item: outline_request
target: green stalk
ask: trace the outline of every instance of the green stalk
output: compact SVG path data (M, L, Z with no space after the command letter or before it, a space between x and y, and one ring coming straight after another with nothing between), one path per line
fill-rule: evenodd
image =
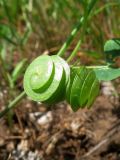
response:
M2 74L6 82L9 86L9 90L8 91L11 96L11 92L13 85L12 80L10 75L6 69L5 67L5 63L0 53L0 62ZM10 127L12 127L12 116L13 114L11 110L10 112L8 112L7 116L8 122Z
M108 69L108 65L103 65L105 66L85 66L86 68L91 69L97 69L95 68L100 69L102 68L103 69ZM80 66L71 66L71 68L76 69L78 69L82 67Z
M80 40L78 42L76 46L70 55L67 60L67 62L69 62L74 58L78 51L80 47L84 37L87 26L87 22L88 14L85 14L84 19L83 25L83 29Z
M67 62L69 62L75 57L77 53L80 48L82 42L84 38L85 33L87 26L87 20L88 16L87 16L83 19L85 19L85 21L83 25L83 29L80 40L77 42L77 44L74 49L70 55L67 60Z
M0 53L0 62L2 74L7 84L9 84L10 87L11 85L10 78L11 80L11 78L5 67L5 64L3 59Z
M81 27L83 23L83 19L84 21L83 17L81 17L78 23L72 31L70 35L59 51L57 54L57 55L62 56L63 56L65 52L73 40L77 33Z
M86 6L84 13L83 22L83 26L82 24L83 30L81 34L81 37L73 51L69 57L68 56L67 62L70 62L76 55L79 49L84 38L85 32L87 27L88 21L88 19L93 8L97 1L98 0L93 0L90 2L91 3L87 5L89 6Z
M68 56L67 62L70 62L75 56L79 49L81 45L81 39L80 39L77 44L76 46L69 57Z
M59 51L57 54L57 55L62 56L63 56L65 52L71 43L78 32L82 26L84 26L86 23L88 16L96 3L98 0L92 0L87 6L85 10L85 16L82 16L79 21L77 25L75 27L70 34L70 35ZM78 42L78 45L77 45L75 50L77 50L78 49L80 44L82 43L80 42ZM73 57L75 53L76 52L74 52L72 56Z
M17 103L25 96L25 92L24 91L19 95L14 99L14 100L10 102L8 106L1 112L0 113L0 118L2 118L9 110L14 108Z

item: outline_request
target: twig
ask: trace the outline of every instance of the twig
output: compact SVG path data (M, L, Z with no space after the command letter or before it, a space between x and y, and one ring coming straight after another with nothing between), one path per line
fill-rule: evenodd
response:
M98 151L97 150L101 148L99 147L101 147L109 141L110 141L111 137L115 134L120 130L120 121L119 121L114 125L113 126L107 133L105 137L106 138L102 138L104 139L98 143L98 144L89 151L82 157L81 156L80 160L83 160L87 158L93 154L96 152L94 151Z
M15 111L16 116L21 130L22 136L24 132L23 126L21 120L17 111Z
M62 136L63 134L61 129L60 131L59 131L53 135L51 137L44 145L44 148L46 148L45 153L45 154L49 155L55 146L55 145Z

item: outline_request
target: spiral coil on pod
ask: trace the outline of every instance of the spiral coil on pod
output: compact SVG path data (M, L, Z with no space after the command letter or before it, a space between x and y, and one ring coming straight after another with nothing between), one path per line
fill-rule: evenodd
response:
M31 97L32 100L37 101L51 103L55 103L64 99L66 90L66 87L69 81L70 75L70 70L68 65L63 59L56 55L50 56L46 55L42 55L35 59L28 67L25 73L24 80L24 87L25 91L29 97Z

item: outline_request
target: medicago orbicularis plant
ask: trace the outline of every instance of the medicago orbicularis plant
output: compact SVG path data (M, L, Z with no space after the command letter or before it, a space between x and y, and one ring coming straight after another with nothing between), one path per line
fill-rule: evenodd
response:
M40 56L33 61L28 67L25 73L24 80L24 87L25 91L24 91L11 102L6 109L1 112L0 115L0 119L4 115L11 109L27 94L32 100L41 102L49 104L57 103L58 102L66 99L69 104L70 102L71 108L72 106L73 111L77 111L80 108L82 108L86 106L89 107L91 106L99 92L99 82L104 81L110 81L119 77L120 77L120 70L119 65L116 65L116 59L118 64L119 61L120 63L120 41L119 37L114 39L109 40L105 43L104 50L104 51L106 59L106 65L94 66L85 66L87 67L80 66L69 66L66 61L57 55L51 56L44 55ZM21 63L20 65L20 70L18 68L15 72L16 77L20 71L21 70Z
M40 56L33 61L28 67L25 73L24 80L24 88L26 93L32 100L41 102L49 104L52 104L65 100L70 104L73 111L77 111L80 108L88 107L89 108L93 103L96 97L99 93L99 82L102 81L109 81L114 79L120 76L120 68L115 68L114 65L116 58L120 58L120 39L111 39L106 42L104 47L104 51L106 59L107 65L103 66L95 66L91 67L79 66L74 66L70 67L64 59L57 55L47 56L49 55L44 55Z
M69 102L73 110L73 111L77 111L80 108L87 106L87 107L91 106L99 92L99 82L94 71L91 69L87 69L86 67L72 68L70 69L69 64L68 66L67 62L57 55L50 56L46 55L42 55L35 59L28 67L25 73L24 78L24 88L26 93L32 100L42 102L49 104L51 104L56 103L65 99Z

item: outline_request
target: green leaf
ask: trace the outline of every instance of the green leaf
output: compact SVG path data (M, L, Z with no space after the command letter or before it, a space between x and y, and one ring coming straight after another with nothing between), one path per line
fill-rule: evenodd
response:
M70 103L71 107L74 112L78 110L80 108L84 108L85 106L90 107L94 101L99 92L99 82L93 69L89 69L85 67L81 67L77 68L73 68L74 73L71 78L72 78L69 88L68 92L66 93L69 94L65 97L67 97L67 101ZM94 91L95 89L96 86L96 91Z
M73 83L71 87L70 99L70 103L73 110L73 111L77 111L81 106L81 104L79 104L80 94L79 94L81 90L83 84L86 76L87 74L87 69L84 67L83 67L79 69L79 73L77 74L76 75L73 81Z
M85 106L87 102L89 97L91 98L89 99L94 99L93 95L91 94L90 96L90 91L92 90L91 87L93 83L96 78L95 72L93 70L89 70L89 71L86 76L82 85L81 92L80 93L79 104L82 108L83 107Z
M70 102L70 97L71 91L71 87L73 83L75 77L78 72L79 75L80 68L77 69L71 68L70 73L70 80L66 89L66 99L69 104Z
M18 63L12 73L12 80L15 82L21 75L25 69L25 64L26 66L27 59L24 59Z
M0 38L2 38L8 42L14 45L16 45L18 44L14 41L13 37L12 28L8 25L4 24L0 24ZM14 32L15 32L15 31L14 30Z
M99 90L100 88L98 79L96 78L93 83L91 87L90 93L88 99L87 107L90 108L93 103L95 99L98 95L99 94Z
M4 44L0 44L0 55L3 60L5 60L6 56L6 45Z
M105 66L101 66L101 67L96 68L98 67L94 68L94 70L96 74L96 76L99 80L100 81L109 81L117 78L120 77L120 68L116 69L118 68L111 68L107 66L103 67Z
M106 61L111 64L115 63L115 58L120 57L120 38L116 38L109 40L105 43L104 48L105 55L106 57Z
M0 24L0 37L4 37L2 38L7 37L10 39L12 38L11 30L9 26L5 24Z

